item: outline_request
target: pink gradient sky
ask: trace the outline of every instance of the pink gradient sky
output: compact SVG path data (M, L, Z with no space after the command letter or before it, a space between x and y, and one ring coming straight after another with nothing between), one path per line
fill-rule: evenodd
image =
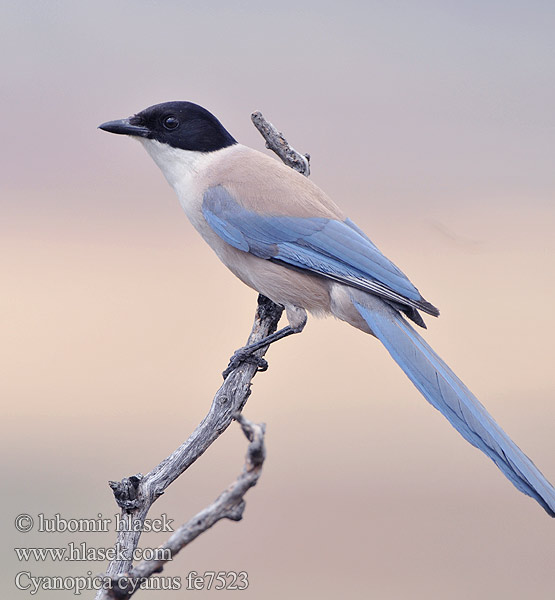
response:
M230 353L246 340L257 296L232 277L194 232L162 176L137 143L95 130L100 121L126 116L151 104L170 99L194 100L212 110L241 142L263 149L263 142L250 123L249 113L259 109L283 131L296 148L312 155L313 180L324 188L442 311L440 320L430 320L426 337L551 480L555 480L555 376L553 365L555 270L554 7L548 2L392 2L283 2L270 7L259 3L119 2L5 3L0 21L3 124L0 237L2 335L0 393L4 406L3 471L9 494L3 497L7 545L57 546L85 538L15 533L11 521L20 512L87 517L116 512L106 481L149 469L184 439L206 412ZM269 372L256 377L246 416L267 423L268 461L258 488L249 493L244 521L220 524L196 542L166 570L171 576L206 570L249 570L251 585L242 598L362 598L551 598L555 583L555 525L533 501L516 492L491 463L469 445L424 401L376 341L338 322L311 320L304 333L271 348ZM153 517L165 511L179 523L210 502L238 474L246 445L240 433L229 431L153 508ZM6 595L13 596L13 574L24 568L47 574L101 572L105 564L21 564L3 561ZM86 538L91 545L110 545L113 535Z

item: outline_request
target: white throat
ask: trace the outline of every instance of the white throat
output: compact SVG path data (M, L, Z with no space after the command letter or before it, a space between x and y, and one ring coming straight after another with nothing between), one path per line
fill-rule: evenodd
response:
M156 140L144 138L138 138L154 161L159 167L169 183L179 195L180 189L189 179L197 174L211 162L213 153L207 153L196 151L190 151L172 147Z
M190 220L202 234L206 225L201 211L202 199L212 166L230 152L234 152L239 145L237 144L212 152L190 151L172 147L154 140L143 138L139 138L146 150L161 170L168 182L174 189L181 205Z

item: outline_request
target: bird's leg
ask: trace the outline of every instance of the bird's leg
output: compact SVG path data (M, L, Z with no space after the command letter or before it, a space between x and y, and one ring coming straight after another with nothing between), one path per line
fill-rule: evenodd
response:
M253 362L258 365L258 370L262 372L267 370L268 364L266 360L260 357L253 356L254 352L290 335L302 332L307 322L307 315L305 310L295 307L286 307L286 313L290 324L257 342L243 347L236 351L231 358L227 368L222 374L224 379L236 368L243 362Z
M289 325L280 330L264 338L258 342L245 346L234 353L230 360L227 368L222 374L224 379L229 375L231 371L238 367L242 362L253 362L257 364L258 370L262 372L267 370L268 364L264 358L254 356L253 353L262 348L290 335L301 332L304 327L298 328L293 328Z

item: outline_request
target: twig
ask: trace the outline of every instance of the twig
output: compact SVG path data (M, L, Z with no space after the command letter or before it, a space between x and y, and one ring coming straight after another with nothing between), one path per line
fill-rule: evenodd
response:
M291 147L281 132L280 132L269 122L264 118L261 112L257 111L251 114L251 119L256 128L266 140L266 147L276 153L283 162L295 170L308 177L310 174L310 154L302 155Z
M108 592L107 597L120 600L131 597L140 587L141 583L154 574L162 571L165 563L172 560L182 549L220 520L225 518L236 521L241 521L245 506L244 496L249 489L256 485L260 476L265 456L264 436L265 428L263 424L253 424L238 413L235 418L240 424L249 442L243 470L236 480L209 506L200 512L174 532L167 542L160 546L155 555L163 558L143 561L131 569L123 581L125 586L118 586L119 580L113 581L113 587Z
M152 504L164 493L165 489L203 454L206 450L228 427L236 415L240 413L250 394L251 382L258 369L255 364L246 362L238 366L226 379L214 397L210 410L206 416L187 440L169 456L145 476L140 474L124 479L120 482L110 482L116 501L122 510L116 545L122 551L117 554L130 558L112 561L105 574L115 580L119 576L127 573L131 570L133 552L137 547L145 519ZM263 296L259 296L258 306L252 331L249 337L248 343L254 343L275 331L283 309ZM106 591L101 590L96 598L111 598ZM264 348L255 353L261 358L268 348Z
M244 507L243 494L258 481L263 460L263 428L257 433L256 426L251 426L240 414L249 396L252 379L259 369L259 362L243 362L231 371L216 394L207 415L183 444L145 476L140 473L117 482L110 482L117 503L122 510L116 545L118 556L132 557L139 541L142 529L151 506L164 492L169 485L197 460L218 437L224 432L234 419L238 420L249 438L249 431L254 431L247 457L247 468L231 488L222 494L213 504L177 530L163 547L175 544L176 552L222 518L240 518ZM273 150L287 165L308 176L309 172L309 155L303 156L289 146L285 139L258 111L252 114L253 123L265 138L267 147ZM96 600L129 597L129 590L118 589L117 582L123 576L148 577L164 564L144 562L133 568L131 558L112 560L105 574L113 581L112 589L98 590ZM266 337L275 331L284 309L260 294L254 322L247 344L253 344ZM265 347L254 353L254 357L261 359L269 348ZM255 459L257 446L260 452L259 459Z

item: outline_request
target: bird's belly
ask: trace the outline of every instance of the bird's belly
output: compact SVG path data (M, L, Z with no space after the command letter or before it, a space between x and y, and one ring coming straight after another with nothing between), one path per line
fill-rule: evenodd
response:
M322 315L330 313L330 303L329 282L323 278L307 273L306 274L238 250L220 240L217 245L209 242L224 264L242 281L247 285L282 306L294 306L303 308L315 315Z

